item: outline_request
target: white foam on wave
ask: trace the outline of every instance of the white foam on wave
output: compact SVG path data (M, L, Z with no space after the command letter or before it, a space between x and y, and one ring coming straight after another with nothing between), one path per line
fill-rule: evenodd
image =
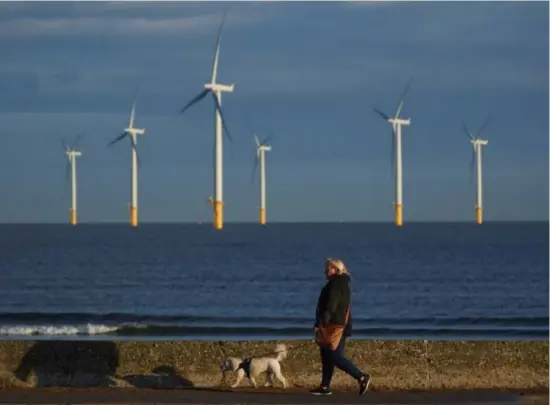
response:
M0 336L26 335L98 335L116 331L120 328L116 326L112 326L89 324L83 325L4 325L0 326Z

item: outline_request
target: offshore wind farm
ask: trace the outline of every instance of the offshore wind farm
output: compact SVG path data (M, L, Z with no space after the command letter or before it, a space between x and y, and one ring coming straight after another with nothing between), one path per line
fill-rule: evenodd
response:
M213 197L209 197L209 204L213 209L213 228L220 230L224 227L223 212L223 130L230 141L232 141L221 106L222 93L234 93L234 84L228 85L217 82L220 57L221 38L227 14L227 7L223 13L217 36L213 60L211 81L205 84L203 90L186 104L181 110L181 114L210 94L214 102L214 143L213 166L214 179L213 186ZM400 96L395 115L390 116L375 107L374 111L383 119L389 123L392 129L391 142L392 147L391 162L391 170L395 185L394 214L394 222L397 227L403 227L403 153L402 128L411 125L411 118L404 118L400 116L404 106L404 99L410 88L412 81L411 76ZM133 228L138 226L138 167L140 163L137 148L137 135L145 135L145 129L134 128L136 99L137 93L136 89L132 105L128 126L124 132L109 142L110 146L128 137L132 151L131 176L131 200L129 204L130 224ZM255 134L257 157L254 164L254 173L259 159L260 165L260 188L259 225L266 226L266 184L265 153L271 150L271 146L264 144L267 139L261 144ZM477 188L476 211L476 223L482 225L482 185L481 148L489 143L485 140L478 139L479 135L484 128L484 124L474 139L465 126L463 126L471 140L476 158ZM70 224L76 225L76 181L73 173L73 201L71 211ZM75 156L80 156L79 152L70 152L69 157L75 171Z
M83 93L66 93L64 102L76 106L92 94L95 102L112 116L71 123L64 136L78 132L78 126L87 126L86 155L78 161L79 223L123 221L136 228L140 222L203 222L204 196L212 196L210 224L216 229L223 229L225 222L251 221L262 224L257 195L247 188L245 160L249 133L243 129L243 122L252 116L261 128L281 134L264 182L269 188L259 205L270 206L270 222L309 218L318 221L392 221L398 228L412 221L468 221L477 224L510 218L530 218L532 212L516 196L544 192L544 185L533 186L535 169L520 176L519 167L508 169L503 165L540 164L541 158L526 160L527 152L509 157L511 137L506 127L525 134L528 140L519 146L539 154L545 141L538 128L522 129L522 125L540 125L534 115L538 110L526 99L494 96L498 77L477 78L476 71L483 71L483 64L467 63L463 75L434 67L429 75L408 60L425 61L427 56L399 56L383 45L371 44L363 49L352 43L341 48L318 44L337 55L348 48L353 57L333 59L340 71L349 71L353 84L335 85L334 96L312 96L329 87L332 66L314 63L304 71L301 88L292 75L299 75L298 63L285 71L280 63L300 56L298 49L261 38L246 37L242 30L256 30L242 27L241 17L252 11L257 18L270 18L262 10L283 10L286 6L247 6L240 3L228 11L216 6L201 14L207 21L193 29L175 25L173 30L190 31L177 42L155 42L156 46L173 52L172 60L163 56L164 66L147 59L135 65L141 76L126 70L120 79L101 89L96 85ZM54 221L77 223L65 217L66 204L52 185L41 192L41 204L3 220L32 223L43 214ZM350 18L350 24L337 35L367 38L382 25L362 26L359 21L375 12L385 15L393 7L373 4L335 7L334 11ZM110 142L120 131L114 128L114 115L120 124L130 90L139 82L143 91L130 102L133 113L138 103L136 134L126 132L128 150ZM342 188L339 200L329 217L313 206L323 193L325 171L331 164L335 167L326 182ZM488 115L494 116L493 126L484 129L483 139L469 147L458 141L461 121L465 118L475 127ZM16 208L19 183L30 193L36 176L22 176L19 182L6 178L5 215ZM392 69L382 69L377 65L384 51L408 63L396 63ZM40 123L27 131L30 137L41 127L59 131L64 123ZM475 180L468 184L467 154L473 149ZM159 104L157 94L163 94L158 82L168 86L173 96ZM308 32L293 37L296 47L315 39ZM55 105L54 92L48 101L43 89L39 108ZM110 62L100 60L102 51L88 52L105 69L111 69ZM197 95L192 88L206 73L208 81ZM299 59L302 65L319 54L312 50ZM49 171L41 171L39 184L45 188ZM116 96L102 96L113 84L117 86ZM24 126L19 124L5 133L24 132ZM106 153L100 146L109 143L118 147ZM74 60L70 66L83 70L88 62L79 64ZM537 74L520 75L534 84ZM140 167L140 155L148 156L146 167ZM508 110L521 105L521 111L514 116ZM97 191L103 189L105 198L96 201ZM141 136L141 127L147 126L150 136ZM5 142L17 142L17 137L5 135ZM332 147L337 160L326 160ZM444 9L432 6L441 16L447 18ZM481 43L472 43L477 52L486 46ZM364 115L365 109L375 108L375 115ZM166 199L171 211L159 209ZM496 12L508 15L506 9L494 6ZM171 185L167 173L179 176ZM42 160L56 152L45 149ZM329 105L337 106L338 114L331 114ZM145 32L137 32L138 38L149 38ZM457 37L457 41L472 41L470 37ZM391 146L391 157L381 158ZM124 46L129 46L130 37L123 37ZM450 80L438 80L438 71ZM459 54L449 49L448 59ZM125 62L112 62L113 70ZM404 5L401 9L415 10L412 5ZM32 66L41 66L37 55ZM410 39L418 47L425 46L419 41ZM100 161L114 165L108 170ZM243 75L244 66L253 73ZM296 96L285 96L295 88ZM333 145L328 146L329 135L333 137ZM511 80L519 80L519 75L510 75ZM173 10L185 9L185 2ZM77 118L73 113L66 125ZM148 64L146 72L138 64ZM204 115L209 108L214 117ZM294 190L285 195L287 185ZM446 96L431 95L435 90ZM165 75L165 69L178 75ZM301 97L313 97L304 103ZM173 34L162 32L160 38Z

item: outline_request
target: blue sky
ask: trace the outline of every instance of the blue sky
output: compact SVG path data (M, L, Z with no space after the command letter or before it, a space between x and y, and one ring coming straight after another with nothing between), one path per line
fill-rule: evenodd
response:
M484 135L490 142L484 151L485 219L490 220L548 220L548 2L421 2L397 3L233 2L227 17L221 47L219 81L235 85L235 93L223 95L224 111L234 142L224 142L224 192L226 221L258 221L259 183L250 184L254 154L253 127L262 137L275 133L268 159L268 221L392 221L393 188L390 166L391 140L389 126L372 112L373 106L392 113L404 86L411 75L414 79L402 113L413 121L403 133L404 221L471 221L474 217L475 189L470 182L469 167L472 149L460 126L463 119L475 131L489 114L494 118ZM138 141L141 158L139 197L141 221L209 222L212 210L204 203L212 191L213 105L208 99L179 116L178 111L209 79L216 35L224 3L38 2L0 2L0 187L3 197L0 204L0 222L68 222L69 192L60 137L74 138L81 131L88 133L80 145L83 155L78 161L80 222L128 221L127 204L130 198L130 146L125 141L108 149L107 143L127 125L133 90L139 81L136 124L147 131Z

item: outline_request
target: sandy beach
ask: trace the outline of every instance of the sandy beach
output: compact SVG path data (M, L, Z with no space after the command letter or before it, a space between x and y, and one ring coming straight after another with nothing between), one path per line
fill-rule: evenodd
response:
M314 397L307 390L319 383L320 369L317 348L312 341L286 342L290 353L282 366L290 387L284 391L281 387L252 389L246 380L237 389L230 389L222 380L219 364L225 355L267 355L278 342L219 342L175 341L140 342L80 341L2 341L0 345L0 403L5 404L157 404L321 404L328 403L351 404L523 404L548 404L548 342L500 342L350 341L347 353L358 365L371 373L373 380L369 393L363 397L358 397L356 383L340 371L336 372L333 386L334 394L329 397ZM228 374L227 381L234 377Z

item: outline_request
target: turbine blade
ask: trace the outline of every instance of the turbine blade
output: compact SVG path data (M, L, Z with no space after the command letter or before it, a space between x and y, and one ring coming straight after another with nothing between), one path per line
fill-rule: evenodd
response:
M128 135L128 134L129 133L125 132L118 136L110 142L109 142L108 146L110 146L118 142L124 138L124 137Z
M474 139L469 130L464 122L462 122L462 126L467 135L469 136L470 140L472 140L473 142Z
M262 141L263 146L264 145L267 145L269 140L273 138L274 134L273 132L272 134L271 134Z
M132 147L136 154L137 159L137 163L140 168L141 166L140 156L137 150L137 146L132 136L129 136L129 137Z
M207 89L205 89L185 105L180 112L181 113L185 112L189 107L201 100L208 94L209 90Z
M227 13L227 7L222 15L222 19L218 33L216 42L216 46L213 64L212 83L216 83L219 60L220 45L222 32L226 17Z
M133 128L134 124L135 108L135 100L132 105L131 113L129 121L129 128Z
M74 150L78 144L85 134L84 133L80 133L73 144L71 148L72 149Z
M215 104L216 108L220 115L222 120L222 124L229 139L232 143L232 138L226 125L224 116L223 115L221 107L216 96L214 92L212 91L211 93L213 97Z
M480 137L481 134L486 128L490 122L492 118L490 115L485 121L478 131L477 136L476 134L476 139Z
M68 151L69 149L67 144L64 138L61 138L62 148L63 146L64 151Z
M389 120L390 118L389 116L376 108L373 108L373 110L377 113L385 120Z
M395 118L398 118L403 106L404 102L404 98L408 91L409 91L412 81L412 76L407 83L400 97L400 99L396 113Z
M133 97L132 107L130 119L129 124L129 128L133 128L135 117L135 107L136 103L137 93L139 89L139 82L136 86Z
M254 135L256 146L259 147L261 146L261 144L256 134Z

